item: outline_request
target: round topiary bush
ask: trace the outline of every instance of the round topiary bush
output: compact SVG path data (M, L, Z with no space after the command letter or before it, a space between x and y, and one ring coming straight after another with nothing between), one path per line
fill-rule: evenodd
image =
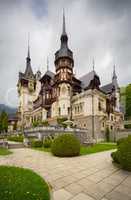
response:
M131 171L131 137L128 137L127 139L120 143L118 147L118 151L120 152L120 163L123 168L128 170Z
M65 134L61 135L54 139L54 140L51 146L51 151L53 154L53 155L61 157L65 157L78 156L80 153L80 143L79 141L74 135L70 134Z
M121 139L118 143L118 150L111 155L114 161L120 164L124 170L125 169L131 171L131 136L126 137L128 138Z

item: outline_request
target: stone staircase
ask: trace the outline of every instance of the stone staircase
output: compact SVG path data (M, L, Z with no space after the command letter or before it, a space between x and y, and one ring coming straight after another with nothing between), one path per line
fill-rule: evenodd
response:
M22 143L8 143L8 148L11 149L24 148L24 144Z

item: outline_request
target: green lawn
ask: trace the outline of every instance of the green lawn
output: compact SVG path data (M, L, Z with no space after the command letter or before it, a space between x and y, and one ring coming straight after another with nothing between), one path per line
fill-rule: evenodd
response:
M113 149L116 149L117 148L115 142L114 144L112 143L98 143L100 144L96 144L94 145L89 147L83 146L81 147L80 151L80 155L83 155L95 153L105 151Z
M0 200L50 200L50 197L48 185L45 182L41 177L32 171L30 170L16 167L0 166Z
M11 154L12 152L5 148L0 147L0 155L4 156L7 155Z
M116 149L116 144L114 143L98 143L100 144L96 144L92 146L86 147L88 146L81 146L80 153L80 155L85 155L95 153L109 150L114 149ZM42 151L46 152L50 152L51 151L50 148L47 148L41 147L39 148L33 148L33 149Z

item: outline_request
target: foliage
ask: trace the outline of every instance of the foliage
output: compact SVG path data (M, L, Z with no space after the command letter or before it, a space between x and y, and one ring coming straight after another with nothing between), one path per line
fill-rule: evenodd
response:
M74 135L70 134L64 134L62 135L61 135L55 138L51 146L51 152L56 156L63 157L78 156L80 153L80 143L79 141Z
M106 129L105 135L106 137L106 141L109 142L110 140L110 131L108 126Z
M125 129L131 129L131 124L126 124L124 125Z
M117 140L117 144L119 147L119 143L120 144L126 140L128 138L124 137L126 138L121 138Z
M38 122L40 121L34 121L32 124L33 127L38 127L40 123Z
M28 169L26 169L15 167L4 166L0 166L0 180L3 180L1 181L0 182L0 199L3 200L8 200L6 199L13 200L37 200L35 199L42 200L50 200L50 197L48 185L46 183L41 177L32 171Z
M12 152L5 148L1 147L0 148L0 155L4 155L2 156L7 155L8 155L12 153Z
M80 154L83 155L85 155L95 153L109 150L114 149L116 149L116 144L114 143L98 143L100 144L96 144L92 146L81 146Z
M57 118L57 123L58 125L63 127L66 128L67 126L67 125L63 123L68 119L65 117L61 118Z
M131 84L129 84L126 88L126 93L125 91L126 97L126 117L127 119L131 117Z
M41 124L42 125L46 127L49 126L49 122L46 120L44 121L42 121Z
M52 141L54 141L50 138L46 138L43 142L43 146L46 148L50 148L52 144Z
M114 161L115 162L119 164L120 162L120 152L118 151L114 152L113 153L112 151L111 156Z
M129 137L122 139L118 141L118 150L111 155L114 161L118 163L120 163L120 164L124 170L125 169L131 171L131 136L127 136Z
M96 144L92 146L81 146L80 149L80 155L85 155L95 153L109 150L114 149L116 149L116 144L114 143L98 143L100 144ZM51 148L47 148L41 147L36 149L42 151L46 152L50 152L51 150Z
M12 141L19 142L23 142L24 137L21 133L21 135L11 135L7 137L7 140Z
M39 140L32 140L31 143L31 147L34 147L32 148L37 147L35 148L39 147L42 147L43 146L43 142Z
M7 132L8 128L8 116L6 112L4 111L3 110L0 116L0 132Z

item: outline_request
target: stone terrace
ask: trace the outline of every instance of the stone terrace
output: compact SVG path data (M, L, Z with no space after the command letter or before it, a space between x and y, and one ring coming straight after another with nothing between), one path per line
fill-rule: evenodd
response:
M131 200L131 172L127 172L123 170L119 169L114 165L112 163L110 155L111 151L104 152L95 154L77 157L69 158L60 158L54 157L48 153L33 150L24 148L22 149L14 149L13 151L14 153L8 156L0 157L0 165L13 165L32 169L39 174L52 186L53 196L53 200Z

